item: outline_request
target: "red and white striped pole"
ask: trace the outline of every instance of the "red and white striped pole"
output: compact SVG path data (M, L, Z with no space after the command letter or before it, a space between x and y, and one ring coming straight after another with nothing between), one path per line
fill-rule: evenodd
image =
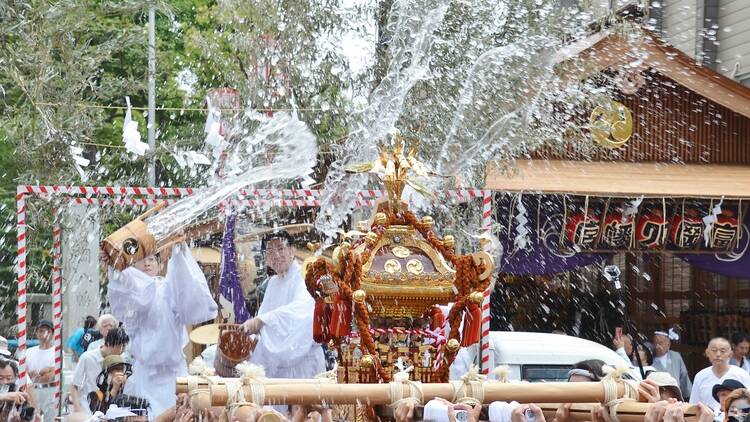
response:
M62 294L61 289L62 285L61 268L61 236L60 213L54 208L53 245L52 249L53 257L52 288L53 312L54 336L55 366L54 382L55 392L55 399L57 415L60 416L61 406L61 375L63 363L62 336Z
M25 385L26 379L26 361L27 333L27 277L26 260L27 256L26 221L26 211L25 194L19 185L16 196L17 216L17 263L16 265L17 277L18 303L17 308L18 317L17 328L17 336L18 342L17 355L19 358L19 378L17 382L19 386Z
M482 375L489 375L490 369L494 369L494 364L493 353L490 347L490 297L491 293L494 289L494 277L488 287L483 293L483 298L481 310L482 321L481 326L480 353L480 367ZM483 193L482 216L482 232L491 235L493 207L492 206L492 191L486 189Z

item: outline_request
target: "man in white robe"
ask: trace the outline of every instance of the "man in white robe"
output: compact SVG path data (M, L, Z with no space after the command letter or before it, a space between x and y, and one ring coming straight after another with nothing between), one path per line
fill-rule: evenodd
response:
M122 321L130 337L130 351L134 360L133 375L127 385L124 393L147 399L150 405L149 420L153 419L175 404L175 391L176 377L187 375L187 367L183 349L189 341L186 325L194 325L217 317L218 308L209 290L205 277L184 241L174 246L168 265L166 277L159 277L159 260L154 256L147 257L121 272L110 268L108 294L112 314Z
M291 237L287 232L279 232L268 237L263 241L267 264L276 274L268 280L267 288L257 316L243 324L243 329L252 334L258 334L259 340L249 362L265 367L266 376L273 378L312 378L326 370L325 359L321 345L313 340L313 323L314 301L306 289L300 266L294 259Z

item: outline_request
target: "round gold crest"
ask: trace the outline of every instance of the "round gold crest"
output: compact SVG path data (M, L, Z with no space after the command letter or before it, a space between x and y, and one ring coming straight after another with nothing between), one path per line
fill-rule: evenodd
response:
M415 275L419 275L423 273L424 269L422 262L416 259L412 259L407 262L406 267L408 272Z
M389 273L389 274L393 274L399 272L401 272L401 265L399 261L395 259L390 259L385 262L384 267L385 271Z
M408 257L411 253L411 251L407 248L403 246L396 246L392 248L392 252L396 257L400 258L404 258Z

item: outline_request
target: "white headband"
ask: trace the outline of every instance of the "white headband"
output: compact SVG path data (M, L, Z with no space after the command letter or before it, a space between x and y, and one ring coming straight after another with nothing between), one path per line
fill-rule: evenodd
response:
M680 338L679 334L672 328L671 328L667 331L669 332L660 331L656 331L655 330L654 335L660 335L668 338L673 341L678 341Z

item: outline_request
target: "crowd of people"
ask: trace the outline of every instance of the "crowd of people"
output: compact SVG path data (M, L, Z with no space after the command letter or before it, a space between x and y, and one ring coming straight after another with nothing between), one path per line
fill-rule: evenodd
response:
M176 422L219 421L221 416L210 409L195 414L186 395L175 396L175 378L188 374L183 348L189 342L185 326L215 319L218 311L203 274L184 243L173 247L165 276L159 276L161 264L158 255L149 257L122 271L108 268L110 314L87 318L66 342L76 366L68 389L63 396L69 403L70 413L62 420L74 422L105 420ZM710 364L691 380L681 354L671 349L674 333L657 331L650 342L634 342L629 335L615 337L613 345L633 379L637 381L640 395L652 403L646 416L648 422L683 422L685 403L698 405L698 421L744 422L750 408L750 363L747 357L750 341L747 335L737 334L730 340L718 337L708 343L704 353ZM306 289L287 232L280 231L262 240L267 263L274 273L257 315L243 324L241 329L260 337L250 361L265 367L267 376L275 378L312 378L326 369L322 348L312 340L313 301ZM54 327L50 321L42 320L38 324L34 333L40 344L26 351L28 378L20 381L18 366L0 337L0 421L20 421L53 422L56 413L55 356L52 342ZM393 410L395 420L467 421L546 422L544 413L534 404L495 402L486 407L452 403L436 398L421 408L406 399ZM334 416L330 407L321 406L254 407L251 420L332 421ZM568 373L568 382L597 382L605 377L605 363L597 359L578 362ZM570 404L562 404L554 415L555 422L572 422ZM594 406L589 420L596 422L605 421L602 406Z

